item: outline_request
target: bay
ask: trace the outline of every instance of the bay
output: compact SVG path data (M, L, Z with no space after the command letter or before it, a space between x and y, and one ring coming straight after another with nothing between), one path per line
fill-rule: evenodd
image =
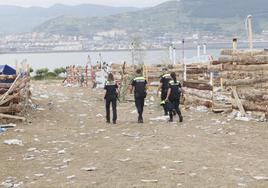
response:
M15 66L15 62L21 62L25 59L27 59L27 62L34 70L42 68L47 68L52 71L56 68L60 67L64 67L72 65L81 66L85 66L86 64L88 55L90 55L92 63L94 64L98 61L100 61L100 57L99 54L101 54L102 60L109 63L117 63L122 64L125 60L129 64L131 64L131 51L104 51L102 52L75 52L53 53L28 53L22 54L24 53L14 54L0 54L0 64L7 64L11 66ZM143 51L144 56L144 60L145 64L158 64L170 62L169 58L169 54L168 50L156 50L152 51ZM197 55L195 48L190 50L185 50L185 57L190 58ZM207 54L217 57L221 51L218 49L208 49ZM176 57L177 61L180 61L182 54L182 50L176 50Z

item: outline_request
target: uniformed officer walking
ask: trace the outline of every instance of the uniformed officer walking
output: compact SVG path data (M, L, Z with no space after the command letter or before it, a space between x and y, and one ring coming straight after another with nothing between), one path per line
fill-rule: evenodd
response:
M161 90L161 104L163 107L164 111L164 115L168 115L168 111L167 106L165 103L165 101L166 99L169 86L169 82L171 81L171 77L169 73L168 74L168 70L167 68L163 68L163 70L162 68L163 74L160 78L160 84L158 90L157 95L159 95L159 91Z
M105 96L104 98L106 102L106 122L109 123L110 123L110 106L112 103L113 119L113 124L116 124L117 118L117 108L116 110L117 104L118 90L118 86L114 80L114 77L112 73L109 73L108 76L108 80L106 81L104 89L106 90Z
M137 77L132 81L132 83L131 93L133 93L133 89L134 89L134 93L135 103L138 113L138 123L143 123L143 114L144 104L147 93L147 83L146 79L142 76L142 71L142 70L140 69L136 70Z
M167 103L167 107L169 111L169 115L170 117L169 121L172 122L173 120L173 111L175 108L175 110L179 117L180 122L184 121L183 120L183 119L180 109L179 110L180 99L182 91L182 87L179 81L177 81L176 74L175 72L172 72L171 75L172 80L169 82L169 86L167 95L166 99Z

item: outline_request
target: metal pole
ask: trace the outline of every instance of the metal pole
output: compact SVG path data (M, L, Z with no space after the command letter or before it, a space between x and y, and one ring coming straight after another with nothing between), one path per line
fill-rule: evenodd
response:
M135 44L131 43L131 52L132 62L133 67L134 65L134 45Z
M247 20L247 27L248 31L249 45L250 50L254 49L253 48L253 36L252 21L252 15L248 15Z
M183 78L185 82L187 79L187 67L184 60L185 58L184 45L185 41L183 38L182 43L182 63L184 71Z
M173 54L172 48L173 50L172 44L170 44L169 49L169 58L171 63L173 61L173 57L172 52Z
M173 65L177 64L176 63L176 49L173 45Z
M207 47L205 42L203 45L203 54L206 55L207 53Z

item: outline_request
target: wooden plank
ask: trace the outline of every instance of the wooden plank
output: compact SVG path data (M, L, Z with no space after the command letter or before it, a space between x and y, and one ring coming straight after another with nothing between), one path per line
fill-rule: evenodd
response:
M26 121L26 118L18 116L4 114L0 113L0 117L5 118L11 119L15 119L19 120Z
M237 80L225 81L223 85L226 86L236 86L243 85L258 84L268 82L268 77L262 77L264 78L250 79L241 79Z
M245 110L240 99L239 98L236 88L237 87L232 87L232 91L235 98L236 103L239 109L242 116L245 116L246 112L245 114Z

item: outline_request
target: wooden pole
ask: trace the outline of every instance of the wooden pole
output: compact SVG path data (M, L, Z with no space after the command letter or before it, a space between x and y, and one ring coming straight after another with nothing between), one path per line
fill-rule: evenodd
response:
M234 87L236 86L232 87L233 94L235 98L236 103L240 111L242 117L244 117L246 113L245 112L244 108L240 99L239 98L238 94L237 93L236 87Z

